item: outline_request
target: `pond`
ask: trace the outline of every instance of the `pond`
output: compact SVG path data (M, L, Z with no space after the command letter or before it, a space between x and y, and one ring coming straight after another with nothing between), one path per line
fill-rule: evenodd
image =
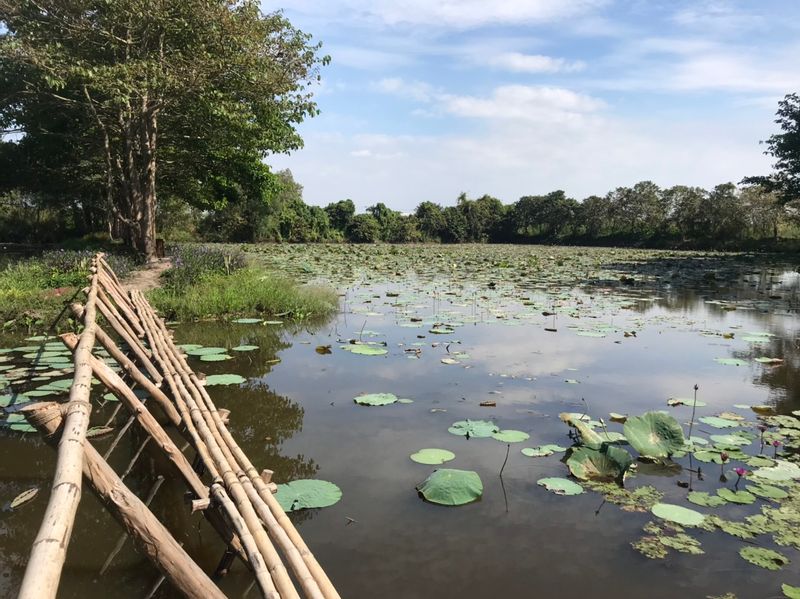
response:
M340 314L317 324L208 322L173 324L177 343L227 348L258 346L250 351L229 351L233 359L211 363L192 357L194 367L207 376L235 372L246 382L208 387L217 405L231 410L230 429L257 467L274 469L277 483L316 477L339 486L343 498L331 507L293 512L301 534L346 598L456 598L501 596L596 597L782 597L781 584L800 586L800 516L793 468L800 439L800 349L798 345L800 276L787 259L754 255L526 246L265 246L246 247L254 258L303 282L332 284L341 292ZM668 459L640 459L630 444L617 445L635 458L624 487L643 494L613 494L614 486L586 488L578 495L559 495L536 483L544 478L571 478L564 451L578 436L558 415L610 436L630 431L618 418L665 410L696 440ZM59 597L124 597L145 595L159 576L128 544L100 574L122 531L88 491L84 493ZM0 514L0 595L14 594L46 502L55 453L34 435L6 428L0 432L0 501L8 501L29 487L43 488L31 502ZM152 506L203 566L213 570L224 549L200 517L181 510L183 488L167 479ZM436 468L475 471L483 486L479 500L453 508L424 501L415 490ZM650 513L653 503L674 504L707 516L702 526L678 527ZM455 422L489 421L498 428L526 434L497 438L456 435ZM126 480L144 497L161 467L151 455L139 463ZM408 457L424 448L446 449L456 457L439 467L417 463ZM250 577L238 563L221 585L232 597L246 593ZM109 458L119 473L138 449L141 439L132 435ZM109 423L116 407L98 388L93 425ZM0 353L1 374L15 373L31 351ZM355 397L386 392L404 400L380 406L359 405ZM686 500L690 493L700 502L723 487L733 493L713 507ZM4 337L1 346L10 350L50 342ZM528 457L522 449L558 445L552 456ZM53 378L14 384L16 392L51 384ZM786 467L790 475L760 479L752 473ZM94 440L101 452L109 448L111 436ZM775 550L781 557L750 551L746 548ZM768 569L752 563L766 556ZM739 482L735 467L747 469ZM41 372L57 370L58 360Z

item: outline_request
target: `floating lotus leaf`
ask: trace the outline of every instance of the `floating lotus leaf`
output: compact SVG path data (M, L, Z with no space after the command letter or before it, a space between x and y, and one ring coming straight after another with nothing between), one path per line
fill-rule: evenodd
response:
M439 361L444 364L449 365L456 365L461 363L457 360L452 358L443 358Z
M415 453L410 455L410 459L415 462L428 465L439 465L452 460L455 459L455 454L447 450L432 448L425 448L427 449L422 449Z
M190 350L194 350L202 348L204 346L197 344L181 344L176 346L181 349L185 352Z
M748 546L740 549L739 553L742 558L751 563L760 567L770 570L778 570L790 563L790 560L782 554L773 550L761 547Z
M242 324L258 324L262 322L263 321L259 318L240 318L232 321L233 323Z
M756 499L755 495L747 491L743 490L736 491L728 488L721 488L717 490L717 495L721 498L730 503L734 503L746 505L754 503Z
M246 352L253 351L259 348L259 346L253 345L242 345L231 348L232 351L241 352Z
M713 442L725 445L744 446L751 444L751 440L735 434L729 435L711 435L710 438Z
M694 504L705 507L718 507L726 504L726 500L721 497L710 494L706 492L701 492L693 491L688 494L687 499Z
M737 422L727 419L716 416L706 416L698 419L699 421L715 428L735 428L739 426Z
M202 347L202 346L186 350L186 355L198 357L204 355L219 354L223 354L227 351L226 348L220 347Z
M414 403L414 400L407 398L401 398L397 400L397 403L404 404L409 404Z
M427 501L441 505L456 506L467 504L475 501L481 498L483 491L483 486L480 478L476 472L456 469L440 469L435 471L416 488L418 492Z
M106 402L115 402L120 401L114 393L107 393L102 396L102 399Z
M501 430L491 435L496 440L506 443L513 443L525 441L530 438L529 434L522 431L507 429L509 430Z
M213 353L211 354L206 354L199 356L199 360L206 362L214 362L223 361L227 360L232 359L232 356L222 353Z
M474 420L459 421L454 423L448 428L448 432L455 435L465 436L469 438L475 437L484 438L490 437L501 430L492 421Z
M384 348L371 345L361 344L351 344L347 346L343 346L343 348L353 354L369 356L378 356L387 354L388 350Z
M784 583L782 586L782 590L785 597L789 599L800 599L800 587L791 586L791 585Z
M580 485L568 479L556 477L550 477L537 480L537 484L558 495L566 495L568 496L582 494L584 490Z
M216 374L207 376L205 383L206 386L224 385L236 385L244 383L247 379L237 374Z
M626 414L622 414L614 412L610 412L609 415L610 419L615 422L623 423L626 421L628 416Z
M712 462L717 464L721 464L723 463L720 452L711 451L703 450L701 451L694 452L693 457L698 460L702 462L708 463Z
M397 402L398 400L397 396L391 393L374 393L370 394L365 394L354 398L355 403L367 406L385 406Z
M752 456L747 459L746 462L748 465L754 468L771 467L775 465L775 461L773 459L762 456Z
M531 448L523 448L520 452L528 457L545 457L557 453L566 451L566 448L560 446L555 444L549 444Z
M286 513L302 509L321 508L333 505L341 499L342 495L341 489L333 483L324 480L303 479L277 485L276 499Z
M671 398L666 401L669 406L676 407L674 406L704 407L707 405L705 402L691 398Z
M769 485L762 484L760 485L748 485L746 488L749 492L761 498L778 500L788 498L790 494L781 488Z
M677 505L664 503L657 503L651 508L651 512L656 516L665 520L684 526L697 526L703 523L705 516L697 511Z
M629 444L643 456L655 458L665 458L682 449L685 443L683 431L679 423L671 416L658 412L649 412L641 416L631 417L624 423L624 432Z
M28 395L21 393L13 393L9 394L0 395L0 407L6 407L19 404L25 403L31 401L31 399Z
M608 431L602 430L600 431L596 431L602 442L617 444L627 443L627 439L624 434L614 431Z
M618 481L622 479L625 473L632 463L632 459L629 453L623 449L612 446L605 446L599 450L583 446L572 450L566 462L571 473L577 478L581 480Z
M772 467L760 468L753 472L754 477L772 481L786 481L796 479L800 479L800 466L794 463L783 460L775 460L776 465Z
M439 326L429 329L429 333L434 334L451 334L455 332L455 329L445 326Z
M571 426L575 428L580 433L582 443L586 446L595 449L599 449L603 444L603 440L598 433L593 430L582 419L585 415L577 415L580 417L573 417L573 415L568 413L562 413L559 417Z

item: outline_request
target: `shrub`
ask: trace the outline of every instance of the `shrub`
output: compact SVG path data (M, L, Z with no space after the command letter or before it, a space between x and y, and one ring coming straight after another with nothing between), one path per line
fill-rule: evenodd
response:
M207 245L182 244L169 247L168 252L173 261L172 267L163 274L163 285L169 289L180 290L211 275L226 275L231 274L245 267L247 263L246 255L239 249L216 247Z

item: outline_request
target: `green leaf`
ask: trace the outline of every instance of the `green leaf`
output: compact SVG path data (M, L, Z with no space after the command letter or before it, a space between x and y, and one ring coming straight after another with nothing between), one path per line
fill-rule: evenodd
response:
M347 346L343 346L343 348L353 354L359 355L372 356L386 355L389 351L387 349L370 345L352 344Z
M772 467L762 468L755 470L752 475L753 477L773 481L786 481L796 479L800 479L800 466L794 463L783 460L775 460L776 465Z
M236 385L244 383L247 379L237 374L217 374L213 375L208 375L205 380L205 386L226 385Z
M691 491L687 496L687 499L694 504L705 507L718 507L726 504L726 500L721 497L704 492Z
M233 323L244 324L259 324L263 321L259 318L240 318L232 321Z
M186 350L186 354L190 356L197 357L214 354L223 354L227 351L226 348L220 347L202 347L202 346Z
M493 422L480 420L466 420L453 423L448 429L448 432L455 435L464 436L468 438L488 438L500 430Z
M341 499L342 493L338 486L328 481L309 479L303 479L277 485L276 499L286 513L302 509L321 508L333 505Z
M480 478L476 472L454 469L440 469L435 471L416 489L425 500L439 505L456 506L467 504L480 499L483 493L483 486Z
M785 597L789 599L800 599L800 587L796 587L785 583L782 583L782 590Z
M17 495L9 504L9 508L13 510L30 501L35 498L39 491L38 487L33 487Z
M585 491L580 485L568 479L556 477L550 477L537 480L537 484L558 495L566 495L568 496L581 494Z
M492 434L492 438L505 443L513 443L525 441L530 438L529 434L522 431L508 429L506 430L501 430Z
M572 450L566 462L571 474L581 480L620 481L631 464L632 459L629 453L623 449L612 446L606 446L599 450L583 446Z
M735 491L727 488L721 488L717 490L717 495L729 503L734 503L746 505L755 502L756 498L752 493L744 490Z
M521 453L528 457L544 457L552 455L552 454L566 451L566 448L560 446L555 444L549 444L531 448L522 448Z
M199 356L199 360L206 362L217 362L232 359L232 356L226 354L218 353L214 353L210 354L206 354Z
M706 416L698 419L698 421L713 427L716 428L735 428L739 426L737 422L715 416Z
M789 497L789 493L782 489L771 485L759 484L761 485L748 485L746 488L749 492L759 497L766 499L780 500Z
M629 417L624 425L624 433L631 446L643 456L655 458L665 458L682 449L685 442L682 428L674 417L658 412L649 412L641 416Z
M410 459L415 462L428 465L439 465L452 460L455 459L455 454L447 450L432 448L424 448L415 453L410 455Z
M705 516L697 511L677 505L664 503L657 503L651 508L651 512L656 516L665 520L684 526L697 526L703 523Z
M397 402L398 400L397 396L391 393L373 393L371 394L366 394L355 397L354 402L361 405L370 406L385 406Z
M231 348L231 351L242 352L246 352L253 351L259 348L259 346L253 345L242 345Z
M766 569L775 571L790 563L789 559L779 552L765 548L749 546L740 549L739 553L742 558L751 563Z

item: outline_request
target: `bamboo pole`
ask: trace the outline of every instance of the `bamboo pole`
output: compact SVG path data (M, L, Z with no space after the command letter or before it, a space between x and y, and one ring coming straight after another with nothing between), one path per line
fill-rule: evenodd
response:
M206 466L213 465L223 481L242 517L242 522L235 525L243 524L252 535L261 555L267 566L272 579L281 596L287 599L300 599L286 570L260 521L257 513L248 496L239 478L234 471L228 458L209 427L195 398L185 384L182 373L175 368L175 355L169 351L169 344L165 340L165 333L155 325L151 309L141 294L131 291L131 298L143 323L152 350L157 359L164 362L164 368L170 372L169 380L173 381L189 411L190 417L198 433L202 437L213 463Z
M167 335L166 328L141 295L132 291L132 299L145 323L145 329L156 328L157 335L168 348L176 370L185 380L186 385L191 388L194 401L229 463L236 469L236 473L250 500L271 536L283 552L304 592L309 598L339 599L338 593L263 480L230 434L206 390L189 366L184 355L178 351Z
M64 431L58 444L58 455L51 494L41 526L32 547L18 599L48 599L56 596L77 509L80 500L85 440L91 413L90 393L92 376L92 368L89 361L95 340L97 288L98 284L97 269L98 257L94 258L89 294L85 309L84 328L74 354L75 373L64 420Z
M105 291L109 294L131 326L135 329L137 336L143 337L144 332L136 316L132 306L124 290L108 276L106 272L102 270L100 272L99 282Z
M87 443L84 449L82 472L90 485L112 514L135 539L139 547L176 589L191 599L225 599L224 595L194 561L188 555L169 532L143 503L125 485L91 445ZM62 435L67 433L66 420L61 420L65 408L55 403L45 403L26 407L23 411L31 423L52 439L62 428Z
M98 288L98 305L104 317L108 320L112 317L123 327L130 336L135 337L143 337L143 330L140 335L138 331L142 329L138 325L136 332L133 325L124 317L120 313L113 302L104 291L102 284Z

